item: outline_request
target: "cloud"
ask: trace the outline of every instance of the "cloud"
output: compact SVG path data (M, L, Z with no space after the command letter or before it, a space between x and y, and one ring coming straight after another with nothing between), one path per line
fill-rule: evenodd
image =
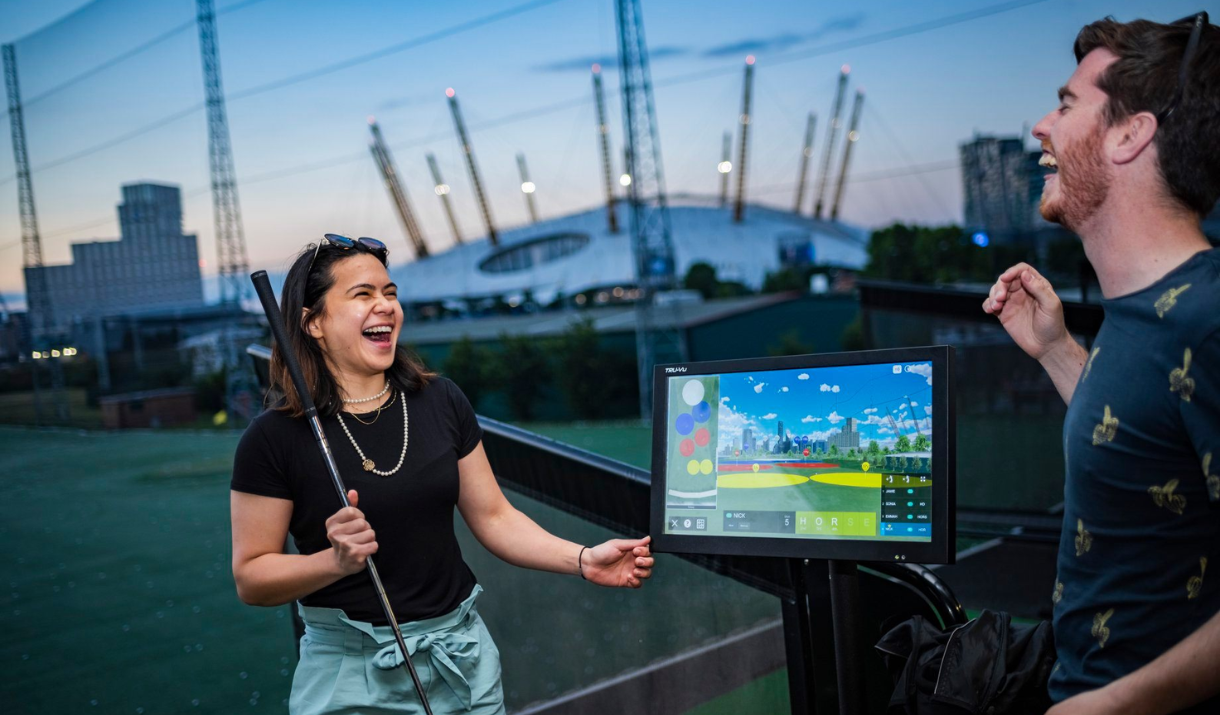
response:
M705 57L722 57L767 52L779 53L796 46L823 38L831 34L849 32L856 29L862 25L866 16L863 12L851 15L832 18L819 25L812 30L804 33L787 32L769 36L749 38L712 47L702 52Z
M846 418L842 416L838 415L837 411L833 411L826 419L832 424L837 424L845 420Z
M828 392L831 390L831 386L827 384L823 383L820 387L820 391L823 392Z
M721 398L721 404L725 404L729 402L730 398L726 396Z
M762 416L761 419L766 420L771 420L776 419L777 415L776 413L769 413L767 414Z
M810 377L807 373L803 373L799 375L798 376L798 380L805 381L811 378Z
M789 391L789 387L785 386L783 387L782 387L780 391L783 392L787 392Z
M834 393L838 393L840 390L840 386L838 385L833 385L831 391Z
M877 431L882 434L894 434L893 430L887 427L879 427Z
M925 413L929 415L932 413L932 408L929 404L929 406L924 406Z
M816 418L811 415L808 415L800 420L803 423L813 423L823 421L823 418L817 416Z
M879 408L868 408L864 410L863 411L864 414L873 414L877 412Z
M752 383L753 381L754 383L754 378L751 376L747 376L747 381Z
M915 407L918 406L919 403L915 401L912 401L909 403L911 407Z
M759 383L754 386L754 390L755 392L760 394L765 386L767 384L765 383Z
M752 38L718 46L705 50L702 54L706 57L729 57L751 53L760 53L765 51L780 52L805 41L805 38L800 35L787 33L768 37Z
M910 373L914 373L925 377L928 385L932 385L932 371L930 363L925 363L921 364L904 366L904 371Z
M618 58L614 55L587 55L556 61L534 66L532 70L542 72L569 72L573 71L590 72L592 64L600 64L603 72L618 70ZM688 48L669 46L663 46L649 49L649 60L653 61L686 55L690 52Z

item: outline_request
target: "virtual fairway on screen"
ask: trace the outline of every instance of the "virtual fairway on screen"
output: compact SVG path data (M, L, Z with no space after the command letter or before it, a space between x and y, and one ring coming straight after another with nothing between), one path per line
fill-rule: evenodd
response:
M670 377L667 419L665 530L666 534L922 541L931 541L932 368L928 361Z

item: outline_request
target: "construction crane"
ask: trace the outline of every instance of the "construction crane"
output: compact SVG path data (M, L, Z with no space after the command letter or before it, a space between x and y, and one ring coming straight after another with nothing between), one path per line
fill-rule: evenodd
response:
M15 49L13 44L4 44L2 50L11 135L18 182L19 208L22 231L23 262L28 316L30 320L30 332L33 351L40 354L44 351L49 357L52 385L52 399L57 420L65 423L69 418L62 367L57 351L53 353L47 349L57 330L42 260L41 241L37 220L26 140ZM37 363L32 363L31 372L33 387L36 424L41 425L44 420Z
M405 190L402 185L387 146L375 118L370 116L368 121L373 138L370 144L370 150L378 167L400 220L414 251L416 259L426 258L429 253L423 234L416 219Z
M686 350L678 326L665 329L658 327L654 313L656 293L671 289L676 285L674 252L652 91L648 55L639 0L616 0L616 18L627 163L628 195L631 209L633 250L639 294L636 304L637 357L641 415L645 419L652 419L652 371L660 345L670 343L679 361L686 361Z
M858 126L864 98L864 90L857 90L855 98L844 150L841 168L838 177L835 195L830 214L831 221L837 220L853 147L859 138Z
M489 203L483 189L482 183L464 121L462 117L454 88L447 88L446 93L454 123L467 165L470 177L487 231L489 243L493 246L498 246L498 234L492 218Z
M616 195L612 175L612 166L610 157L609 138L609 130L605 115L605 106L600 65L595 63L592 67L593 84L598 124L599 145L602 161L606 198L608 225L609 233L618 233L617 206Z
M449 197L450 187L443 180L434 154L428 153L426 158L434 183L434 191L441 201L443 208L452 231L455 244L462 244L464 240L456 220Z

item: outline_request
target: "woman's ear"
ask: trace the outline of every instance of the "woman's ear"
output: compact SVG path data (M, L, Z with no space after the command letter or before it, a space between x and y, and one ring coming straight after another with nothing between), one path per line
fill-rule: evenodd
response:
M301 326L316 340L322 339L323 333L320 327L317 323L316 316L311 315L309 309L302 307Z

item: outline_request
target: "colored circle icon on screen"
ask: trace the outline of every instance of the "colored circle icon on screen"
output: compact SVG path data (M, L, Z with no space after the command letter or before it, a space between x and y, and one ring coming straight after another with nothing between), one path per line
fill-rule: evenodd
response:
M870 469L870 464L867 462L863 462L861 465L861 469L866 472ZM805 453L808 453L807 449Z
M709 459L705 459L700 462L699 467L700 471L705 475L711 474L713 470L713 462Z
M706 446L710 440L710 432L705 428L699 428L695 433L694 440L697 445L702 446Z
M693 379L686 382L682 390L682 395L684 402L688 405L693 407L699 404L703 400L705 393L705 389L701 380Z
M695 421L699 423L704 423L710 418L710 405L704 400L693 406L692 413Z
M688 438L681 441L679 448L681 455L685 457L690 457L693 453L695 449L695 445L694 441Z
M689 413L682 413L675 420L675 428L678 433L682 435L689 435L694 428L694 420Z
M755 462L752 466L752 468L753 472L757 473L760 469L760 465L756 463Z
M687 466L687 470L690 475L695 475L699 473L700 469L700 461L692 459L688 462Z

